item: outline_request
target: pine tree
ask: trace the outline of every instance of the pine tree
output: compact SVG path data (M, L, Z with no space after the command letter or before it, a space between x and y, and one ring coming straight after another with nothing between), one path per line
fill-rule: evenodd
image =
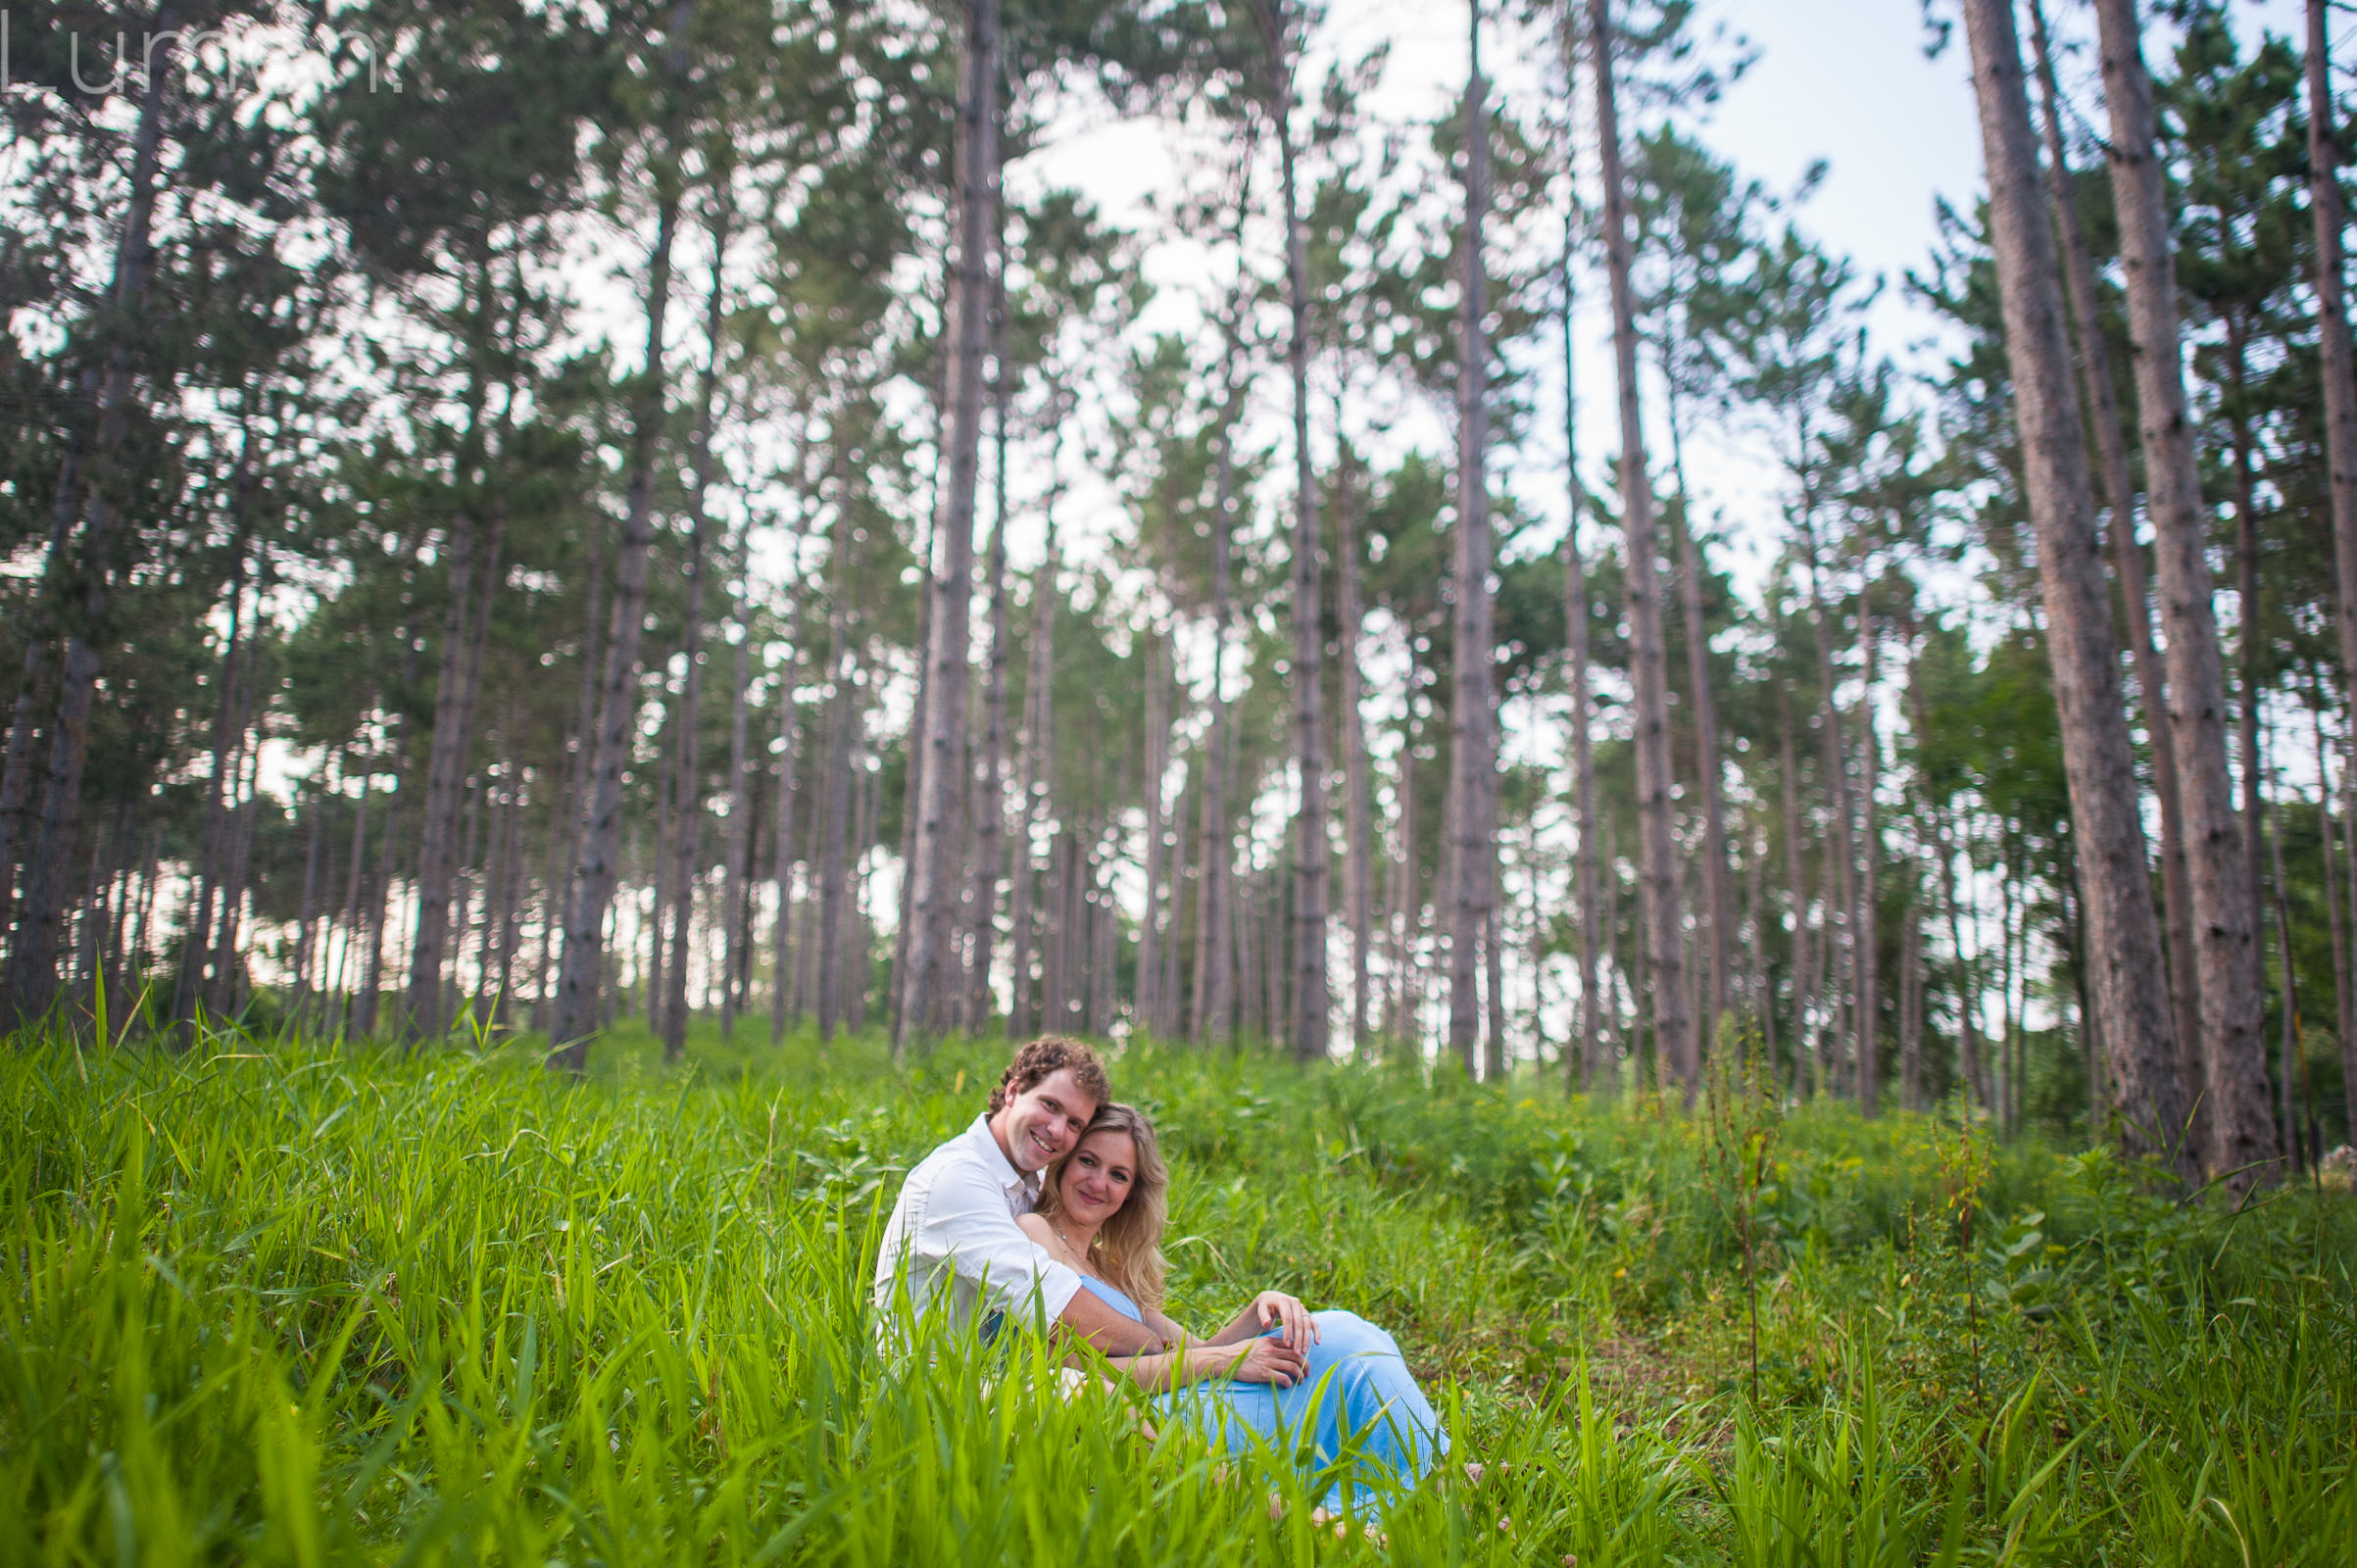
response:
M2207 528L2183 376L2177 291L2165 172L2157 160L2151 83L2142 60L2136 0L2096 0L2105 96L2110 115L2112 190L2121 229L2132 348L2167 654L2171 739L2183 792L2198 960L2209 1167L2214 1174L2256 1171L2278 1153L2267 1112L2260 962L2248 846L2236 832L2226 752L2224 684L2206 554ZM2151 1097L2147 1084L2144 1095L2119 1107L2130 1118L2177 1110L2177 1096ZM2134 1037L2137 1026L2099 1003L2108 1025ZM2132 1082L2149 1079L2158 1068L2144 1060L2140 1059L2122 1073ZM2100 927L2099 899L2090 889L2090 917ZM2173 1130L2179 1118L2163 1113L2159 1125Z
M2005 0L1966 0L1965 11L1989 185L1989 229L1996 259L2030 510L2038 534L2050 663L2060 718L2075 839L2086 895L2095 997L2111 1051L2114 1096L2132 1146L2164 1152L2182 1118L2159 941L2097 541L2080 412L2070 368L2054 235L2040 191L2018 38Z
M1606 262L1612 301L1622 440L1620 478L1635 715L1639 813L1642 844L1641 890L1652 1024L1662 1074L1680 1084L1690 1106L1701 1084L1683 952L1684 932L1672 810L1666 659L1662 637L1659 555L1653 513L1654 501L1642 431L1629 196L1619 135L1608 0L1587 0L1604 191L1603 217Z

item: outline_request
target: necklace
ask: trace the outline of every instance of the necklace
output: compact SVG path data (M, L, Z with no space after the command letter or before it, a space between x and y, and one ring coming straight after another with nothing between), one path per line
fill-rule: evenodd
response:
M1085 1261L1089 1254L1089 1250L1076 1246L1058 1222L1052 1220L1051 1227L1072 1255Z

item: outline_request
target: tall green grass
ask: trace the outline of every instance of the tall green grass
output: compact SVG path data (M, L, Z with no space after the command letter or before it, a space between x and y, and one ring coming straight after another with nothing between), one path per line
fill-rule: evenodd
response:
M1643 1103L1610 1111L1528 1083L1490 1089L1390 1069L1298 1069L1253 1055L1131 1051L1114 1064L1118 1090L1154 1109L1172 1154L1175 1315L1207 1323L1268 1285L1392 1327L1490 1479L1399 1497L1370 1538L1314 1532L1301 1476L1222 1467L1176 1432L1150 1446L1115 1398L1057 1398L1036 1346L1002 1363L940 1338L913 1363L879 1358L865 1298L870 1257L901 1170L975 1114L1005 1048L951 1047L897 1074L874 1040L730 1049L703 1036L674 1070L637 1036L610 1041L588 1085L554 1082L522 1051L342 1052L226 1031L180 1057L25 1037L0 1054L9 1141L0 1155L0 1555L55 1563L1531 1562L2334 1564L2357 1544L2357 1228L2345 1197L2292 1193L2241 1213L2155 1198L2104 1156L1989 1149L1930 1122L1813 1108L1783 1122L1770 1180L1747 1196L1717 1185L1707 1126ZM1760 1241L1757 1401L1734 1215L1748 1202Z

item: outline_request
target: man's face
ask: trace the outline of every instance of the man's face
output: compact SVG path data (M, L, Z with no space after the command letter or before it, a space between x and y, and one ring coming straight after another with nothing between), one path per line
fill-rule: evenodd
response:
M1074 1146L1097 1108L1093 1100L1079 1087L1071 1068L1061 1068L1007 1102L994 1119L994 1129L1012 1165L1026 1175L1037 1172Z

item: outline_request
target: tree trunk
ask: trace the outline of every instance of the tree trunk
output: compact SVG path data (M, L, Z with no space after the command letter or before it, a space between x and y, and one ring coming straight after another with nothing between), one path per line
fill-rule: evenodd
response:
M2135 671L2149 738L2162 839L2163 906L2181 1097L2197 1098L2201 1081L2199 977L2177 755L2170 741L2165 667L2155 643L2145 562L2136 536L2134 476L2103 334L2096 273L2073 195L2060 120L2061 97L2052 68L2041 4L2032 0L2030 14L2041 92L2045 144L2082 386L2109 514L2107 541L2126 610Z
M2337 1036L2342 1064L2347 1116L2345 1131L2348 1138L2357 1142L2357 974L2352 973L2348 932L2357 928L2357 880L2342 881L2344 873L2357 872L2357 826L2350 809L2354 774L2347 752L2342 753L2341 820L2342 859L2336 865L2328 779L2330 768L2322 722L2326 700L2321 674L2315 682L2320 804L2325 822L2322 873L2332 899ZM2346 903L2349 917L2343 924L2341 892L2353 895Z
M39 710L45 691L46 647L36 632L25 648L24 672L14 705L4 757L0 757L0 930L5 930L13 914L21 847L27 843L25 829L32 787L32 765ZM78 465L70 463L64 485L72 485Z
M1114 848L1100 831L1098 867L1092 877L1096 903L1091 918L1089 1034L1101 1040L1109 1036L1115 999L1119 930L1112 885Z
M584 619L579 656L581 673L576 714L567 742L563 785L549 824L550 843L542 904L542 921L534 1025L545 1030L553 1029L558 976L556 943L571 902L573 868L579 863L591 764L592 736L597 720L600 610L605 580L603 557L596 531L592 529L587 566Z
M1871 1118L1879 1113L1881 991L1879 896L1881 839L1877 798L1881 760L1873 695L1878 678L1879 632L1871 606L1872 571L1870 563L1859 598L1862 691L1860 707L1862 760L1860 783L1861 814L1860 864L1856 929L1857 1007L1855 1085L1862 1113Z
M1190 1038L1191 954L1186 936L1192 929L1192 909L1187 893L1196 880L1193 854L1197 842L1186 826L1194 818L1200 787L1200 753L1189 763L1178 793L1173 802L1166 833L1169 844L1170 865L1166 903L1167 924L1162 942L1161 974L1157 984L1162 1021L1156 1037L1173 1042Z
M299 1032L311 1007L315 962L319 953L317 940L318 899L323 843L323 798L315 779L308 798L299 800L298 814L307 819L305 866L301 900L291 1012ZM123 922L118 919L115 927L120 934ZM2337 907L2335 904L2335 930L2337 934ZM2327 862L2332 861L2328 848Z
M457 504L445 536L448 602L444 616L424 800L421 808L417 890L418 911L398 1033L409 1044L444 1035L452 1021L445 1013L444 975L452 943L451 903L458 866L458 819L466 787L481 666L477 620L486 639L498 581L497 551L478 513L489 492L483 481L483 412L488 393L490 288L488 260L479 257L475 270L465 424L452 481Z
M2017 33L2005 0L1966 0L1965 9L1990 190L1989 209L2030 509L2035 522L2050 662L2061 729L2074 834L2086 890L2095 997L2113 1057L2114 1103L2138 1151L2165 1150L2182 1119L2165 981L2108 603L2093 521L2084 432L2070 369L2054 238L2040 195ZM2172 630L2170 683L2173 704L2185 698ZM2214 1002L2206 963L2202 988L2205 1016ZM2188 827L2198 822L2188 789Z
M1329 847L1324 721L1322 716L1323 646L1319 508L1309 433L1309 285L1297 181L1297 157L1290 117L1293 106L1293 65L1288 46L1284 0L1258 0L1268 70L1269 113L1279 145L1290 317L1287 358L1293 395L1295 488L1292 550L1292 655L1293 735L1299 792L1292 875L1293 960L1292 1012L1284 1025L1295 1058L1308 1061L1328 1055L1331 1004L1327 965ZM1468 110L1478 125L1479 108Z
M660 196L649 272L645 361L633 407L626 508L615 567L614 614L607 653L600 718L589 781L590 803L572 905L566 919L565 943L549 1064L578 1075L586 1069L590 1037L596 1031L606 914L616 890L622 774L634 739L640 641L644 622L653 521L655 464L665 413L664 323L671 288L672 255L681 204L675 136L667 125L658 177ZM694 0L672 0L666 31L675 94L687 90L687 39Z
M1215 493L1211 528L1213 607L1213 639L1209 731L1206 738L1205 782L1201 801L1193 1031L1194 1043L1224 1042L1230 1034L1234 1004L1232 954L1232 853L1226 808L1226 790L1232 756L1231 719L1225 690L1231 604L1230 552L1236 503L1233 441L1241 390L1237 378L1238 343L1231 321L1223 366L1224 387L1213 458Z
M245 624L245 540L242 529L232 544L229 612L223 650L215 684L215 709L211 730L203 828L193 895L184 927L170 1015L178 1026L192 1022L204 986L204 967L211 952L215 906L220 893L234 774L241 762L242 732L238 720L241 689L246 685L241 668L247 649ZM191 1039L183 1028L172 1037L183 1046Z
M1505 938L1505 905L1502 889L1502 867L1498 857L1493 857L1491 902L1483 936L1485 969L1484 982L1486 1011L1484 1079L1502 1082L1510 1073L1510 1050L1506 1036L1502 955Z
M1697 1023L1703 1051L1715 1049L1718 1016L1726 1009L1729 985L1729 935L1733 918L1728 868L1720 756L1707 633L1702 613L1700 582L1705 562L1692 525L1682 471L1673 526L1681 556L1678 568L1688 650L1697 779L1702 799L1704 837L1704 891L1709 926L1702 945L1709 965Z
M1832 654L1833 632L1822 582L1822 565L1816 530L1813 491L1804 491L1800 517L1806 558L1810 610L1822 694L1819 730L1822 763L1834 827L1823 852L1833 864L1830 891L1833 901L1822 928L1821 972L1838 976L1838 941L1846 938L1852 988L1847 999L1833 999L1834 1026L1823 1038L1815 1061L1820 1087L1839 1091L1843 1085L1845 1068L1853 1067L1859 1055L1855 1035L1841 1026L1844 1016L1855 1025L1860 972L1856 864L1856 814L1850 789L1848 756L1837 695L1839 679Z
M126 477L121 469L131 432L133 357L153 257L151 232L160 172L165 92L176 68L172 54L180 36L172 26L172 3L158 3L146 34L144 80L132 147L129 191L106 308L113 320L97 395L93 461L87 488L78 503L78 521L62 530L59 578L47 596L62 610L65 644L42 810L31 841L0 1007L0 1019L31 1024L48 1013L56 997L58 956L78 824L92 710L103 650L110 646L116 529Z
M1919 906L1910 898L1901 934L1899 1022L1900 1087L1902 1108L1912 1113L1922 1110L1922 1045L1924 1014L1923 947Z
M1792 1026L1794 1056L1794 1084L1797 1089L1814 1079L1815 1036L1811 1014L1815 1004L1809 920L1811 906L1803 849L1799 776L1789 694L1780 683L1776 695L1780 731L1780 788L1784 817L1788 886L1792 908L1791 963L1792 978Z
M732 910L734 953L732 963L734 1016L739 1020L752 1009L755 965L757 961L756 930L760 908L761 880L756 870L766 848L762 841L762 824L767 820L769 777L765 769L757 768L749 774L746 790L746 846L740 861L742 870Z
M1048 959L1044 912L1056 895L1053 880L1035 893L1033 858L1035 831L1044 814L1054 780L1054 722L1055 616L1060 568L1054 496L1046 517L1045 557L1034 580L1029 666L1026 680L1022 785L1011 863L1013 881L1010 940L1014 976L1007 1028L1010 1039L1043 1029L1054 1000L1048 993ZM1031 975L1035 946L1040 952L1041 979L1036 1004Z
M1492 681L1493 610L1488 580L1493 562L1486 465L1488 430L1487 293L1483 240L1490 197L1487 92L1478 53L1480 6L1471 6L1471 60L1465 99L1465 223L1460 268L1459 354L1457 371L1459 433L1456 537L1452 572L1454 603L1449 806L1450 969L1449 1038L1469 1077L1474 1073L1481 1021L1478 998L1479 949L1493 896L1497 852L1492 775L1497 765Z
M1746 906L1751 936L1748 957L1749 1001L1759 1035L1757 1058L1764 1082L1774 1082L1778 1048L1774 1009L1774 996L1767 956L1768 910L1764 861L1766 847L1764 826L1755 834L1746 822L1743 840L1743 866Z
M856 769L853 791L855 806L847 852L847 873L856 880L851 906L851 939L841 952L843 993L849 1029L856 1032L865 1028L868 1020L874 941L874 869L869 851L878 845L876 830L880 790L880 768L861 765ZM866 741L863 710L856 706L852 730L860 752L872 759L874 751Z
M1581 1087L1610 1099L1617 1091L1611 1060L1602 1050L1598 956L1599 899L1596 837L1598 821L1592 731L1591 638L1593 612L1579 537L1583 490L1578 474L1573 327L1573 250L1568 219L1563 266L1565 293L1560 318L1565 387L1566 478L1570 513L1563 546L1565 637L1570 664L1571 738L1575 806L1579 837L1575 871L1580 931L1579 975L1579 1046L1577 1055L1565 1053Z
M741 526L740 538L730 557L740 583L735 595L738 635L733 652L727 838L724 895L725 921L723 972L720 1002L720 1033L723 1043L730 1042L744 998L744 984L749 961L751 862L754 818L750 786L751 748L749 703L752 631L749 599L743 582L748 566Z
M376 871L368 905L365 970L356 1004L355 1027L364 1038L372 1038L376 1033L382 995L385 931L394 885L401 862L403 804L414 792L407 788L414 733L406 708L394 724L394 743L390 768L393 782L385 807ZM399 635L402 651L395 689L403 694L416 690L417 651L413 627L406 621L407 608ZM414 553L414 541L404 555Z
M2338 835L2333 818L2333 794L2331 781L2332 753L2323 727L2326 696L2321 672L2311 666L2311 712L2318 776L2318 812L2320 836L2319 870L2325 890L2332 951L2335 1003L2336 1040L2346 1041L2357 1026L2357 997L2351 993L2349 956L2346 946L2336 841ZM2351 1123L2351 1135L2357 1138L2357 1123Z
M2281 985L2279 1001L2279 1052L2277 1081L2278 1137L2285 1157L2287 1172L2296 1176L2304 1167L2298 1121L2299 1021L2297 987L2282 853L2282 821L2263 792L2257 804L2266 814L2263 837L2269 857ZM2261 769L2254 767L2253 777L2262 777Z
M1363 612L1360 597L1354 459L1346 441L1339 455L1336 504L1339 631L1339 730L1345 766L1346 898L1351 948L1351 1040L1353 1054L1363 1054L1370 1040L1371 1012L1369 990L1373 908L1368 762L1362 709L1364 694L1358 648ZM1337 402L1337 433L1341 442L1340 406Z
M1161 952L1161 906L1165 876L1165 777L1168 769L1170 731L1170 683L1166 667L1171 654L1162 630L1157 626L1146 635L1144 650L1146 708L1142 744L1144 752L1143 805L1145 817L1145 896L1140 926L1133 1017L1137 1028L1153 1038L1162 1036L1158 964Z
M456 759L462 795L465 787L466 756L470 748L497 591L504 569L504 507L494 502L485 538L477 545L481 557L471 592L471 623L466 628L464 660L459 674L458 706L454 714ZM437 878L446 906L461 862L450 859L447 835L443 852L446 862L437 873L426 873L421 846L419 932L425 924L424 894ZM417 958L423 940L421 934L414 948L410 997L404 1007L414 1015L419 999ZM419 1033L437 1035L450 1027L448 1013L437 1006L429 1029ZM463 919L435 944L454 946L465 938ZM430 967L438 976L444 965L439 951L431 956ZM438 715L436 736L439 747L440 723Z
M1010 391L1006 352L1007 311L1003 261L994 271L993 357L994 518L987 558L990 640L984 706L983 761L973 787L972 881L967 901L969 931L963 1022L968 1032L978 1035L989 1019L994 999L991 987L997 913L1007 853L1005 796L1007 674L1010 652L1010 629L1007 598L1008 455L1007 434ZM998 213L1000 240L1004 248L1004 210Z
M925 797L925 773L931 760L926 735L932 722L931 698L934 683L933 639L939 579L934 564L940 527L939 509L943 493L938 463L923 545L918 554L918 613L914 649L917 664L916 685L905 746L906 763L899 856L902 872L898 893L893 952L889 970L888 1028L896 1064L905 1059L905 1008L910 951L919 925L914 899L919 828Z
M349 988L356 975L353 967L362 921L368 808L374 774L372 762L360 776L361 789L356 800L347 877L347 890L341 921L345 933L330 985L336 1010L333 1033L340 1041L351 1021L353 1008ZM363 705L364 711L374 705L373 691Z
M1608 813L1604 817L1600 861L1607 881L1603 902L1604 961L1609 977L1603 999L1608 1008L1606 1054L1615 1083L1619 1075L1621 1058L1626 1056L1630 1072L1637 1077L1632 1087L1642 1088L1642 1070L1631 1035L1636 996L1619 955L1621 902L1618 869L1616 819Z
M639 932L644 948L637 1003L651 1036L661 1037L665 954L664 927L670 907L670 877L672 858L667 848L677 783L672 733L677 723L676 702L656 737L657 797L645 834L652 840L644 866L646 874L645 906ZM634 821L623 860L625 885L632 867L642 865L638 853L640 826ZM651 662L651 668L667 669L668 657ZM667 677L662 684L667 696Z
M818 926L815 945L816 1009L820 1044L829 1043L844 1016L841 958L845 918L846 860L851 812L854 710L849 603L856 539L849 516L839 510L834 528L834 565L830 616L830 686L826 769L817 838Z
M1542 882L1537 803L1524 820L1525 833L1520 852L1523 860L1529 896L1527 917L1528 956L1531 967L1530 1010L1532 1033L1532 1061L1535 1072L1544 1070L1545 1054L1548 1044L1545 1011L1547 1003L1546 978L1549 932L1546 899Z
M513 763L507 789L507 864L497 926L496 976L493 992L492 1018L503 1033L513 1028L513 999L515 991L515 959L521 933L521 910L525 888L524 861L524 817L529 800L528 771Z
M967 671L970 664L973 531L989 324L999 126L999 0L966 0L965 79L959 107L958 270L955 294L948 491L940 512L943 564L934 584L921 804L911 879L910 939L895 1040L896 1051L911 1027L929 1041L950 1029L958 975L954 961L954 919L964 861L957 823L971 786L966 755Z
M1683 957L1683 927L1671 797L1672 779L1657 539L1641 421L1629 194L1618 134L1608 0L1587 0L1602 168L1607 265L1612 300L1622 439L1620 478L1627 548L1626 567L1643 868L1641 880L1657 1061L1682 1083L1689 1107L1699 1086L1698 1062Z
M2017 847L2009 842L2004 848L2000 870L2000 923L2001 951L1999 1072L1996 1086L2000 1127L2007 1137L2018 1134L2022 1118L2024 1043L2021 1038L2021 1010L2014 1002L2017 977L2025 982L2027 911L2022 908L2016 861Z
M464 950L472 915L474 891L479 883L487 886L479 854L481 846L480 830L484 801L492 786L487 774L476 772L465 790L466 839L453 886L449 964L439 1010L442 1017L455 1022L457 1015L456 995L465 955Z
M676 757L669 839L674 858L670 879L672 953L665 974L667 989L662 1030L666 1061L682 1056L690 1004L686 979L694 890L703 865L704 783L701 751L703 725L704 604L710 548L710 492L714 460L712 448L717 413L718 387L724 361L725 293L722 270L731 226L725 201L712 228L713 253L704 327L707 355L697 389L698 416L691 439L688 509L689 542L681 642L685 659L675 739Z
M1390 869L1393 942L1392 964L1393 994L1386 1011L1385 1030L1397 1047L1420 1043L1419 999L1414 984L1416 926L1421 905L1419 890L1421 849L1418 837L1419 816L1415 760L1418 727L1413 706L1417 678L1412 628L1406 638L1408 667L1402 684L1408 699L1396 781L1399 802L1398 828L1399 852Z
M772 943L772 989L770 1004L770 1036L772 1047L781 1044L797 990L792 919L795 865L798 860L797 822L802 774L798 694L803 666L808 592L798 579L790 623L790 645L778 688L778 766L777 808L773 831L776 912Z
M221 917L215 944L205 1004L216 1017L230 1017L242 1009L246 988L239 948L258 801L259 745L252 741L251 687L239 703L238 774L232 779L239 800L230 819L223 874Z
M1053 831L1042 897L1040 1012L1037 1029L1047 1033L1066 1033L1070 985L1070 931L1075 896L1075 829L1069 821L1059 821Z
M2225 738L2224 686L2206 551L2207 523L2184 384L2167 177L2155 155L2156 120L2140 47L2137 0L2096 0L2105 97L2111 120L2110 172L2120 230L2149 507L2154 520L2172 730L2185 810L2199 962L2211 1173L2233 1172L2236 1190L2264 1178L2279 1152L2267 1112L2263 999L2246 845L2236 836ZM2149 1082L2158 1067L2140 1056L2136 1066L2121 1074L2123 1117L2153 1123L2164 1141L2181 1122L2178 1097L2152 1095ZM2111 1034L2138 1035L2137 1026L2124 1028L2101 989L2096 1002ZM2104 702L2116 713L2115 677L2106 683Z
M2309 190L2315 239L2314 286L2317 302L2329 494L2336 571L2335 623L2347 710L2357 714L2357 352L2353 352L2345 290L2342 247L2347 215L2336 173L2341 161L2338 113L2330 78L2328 0L2306 0L2305 74L2308 105ZM2357 1141L2357 1030L2345 1024L2340 1033L2349 1135ZM2343 801L2352 800L2350 771L2344 770ZM2353 856L2357 856L2357 825L2347 834ZM2357 904L2352 905L2352 931L2357 933Z
M2236 523L2237 661L2236 710L2243 801L2241 818L2247 893L2258 949L2263 1003L2265 978L2264 938L2267 907L2263 882L2265 800L2261 774L2260 710L2264 639L2259 572L2260 540L2247 411L2246 365L2247 326L2239 312L2228 313L2226 342L2228 368L2227 406Z

